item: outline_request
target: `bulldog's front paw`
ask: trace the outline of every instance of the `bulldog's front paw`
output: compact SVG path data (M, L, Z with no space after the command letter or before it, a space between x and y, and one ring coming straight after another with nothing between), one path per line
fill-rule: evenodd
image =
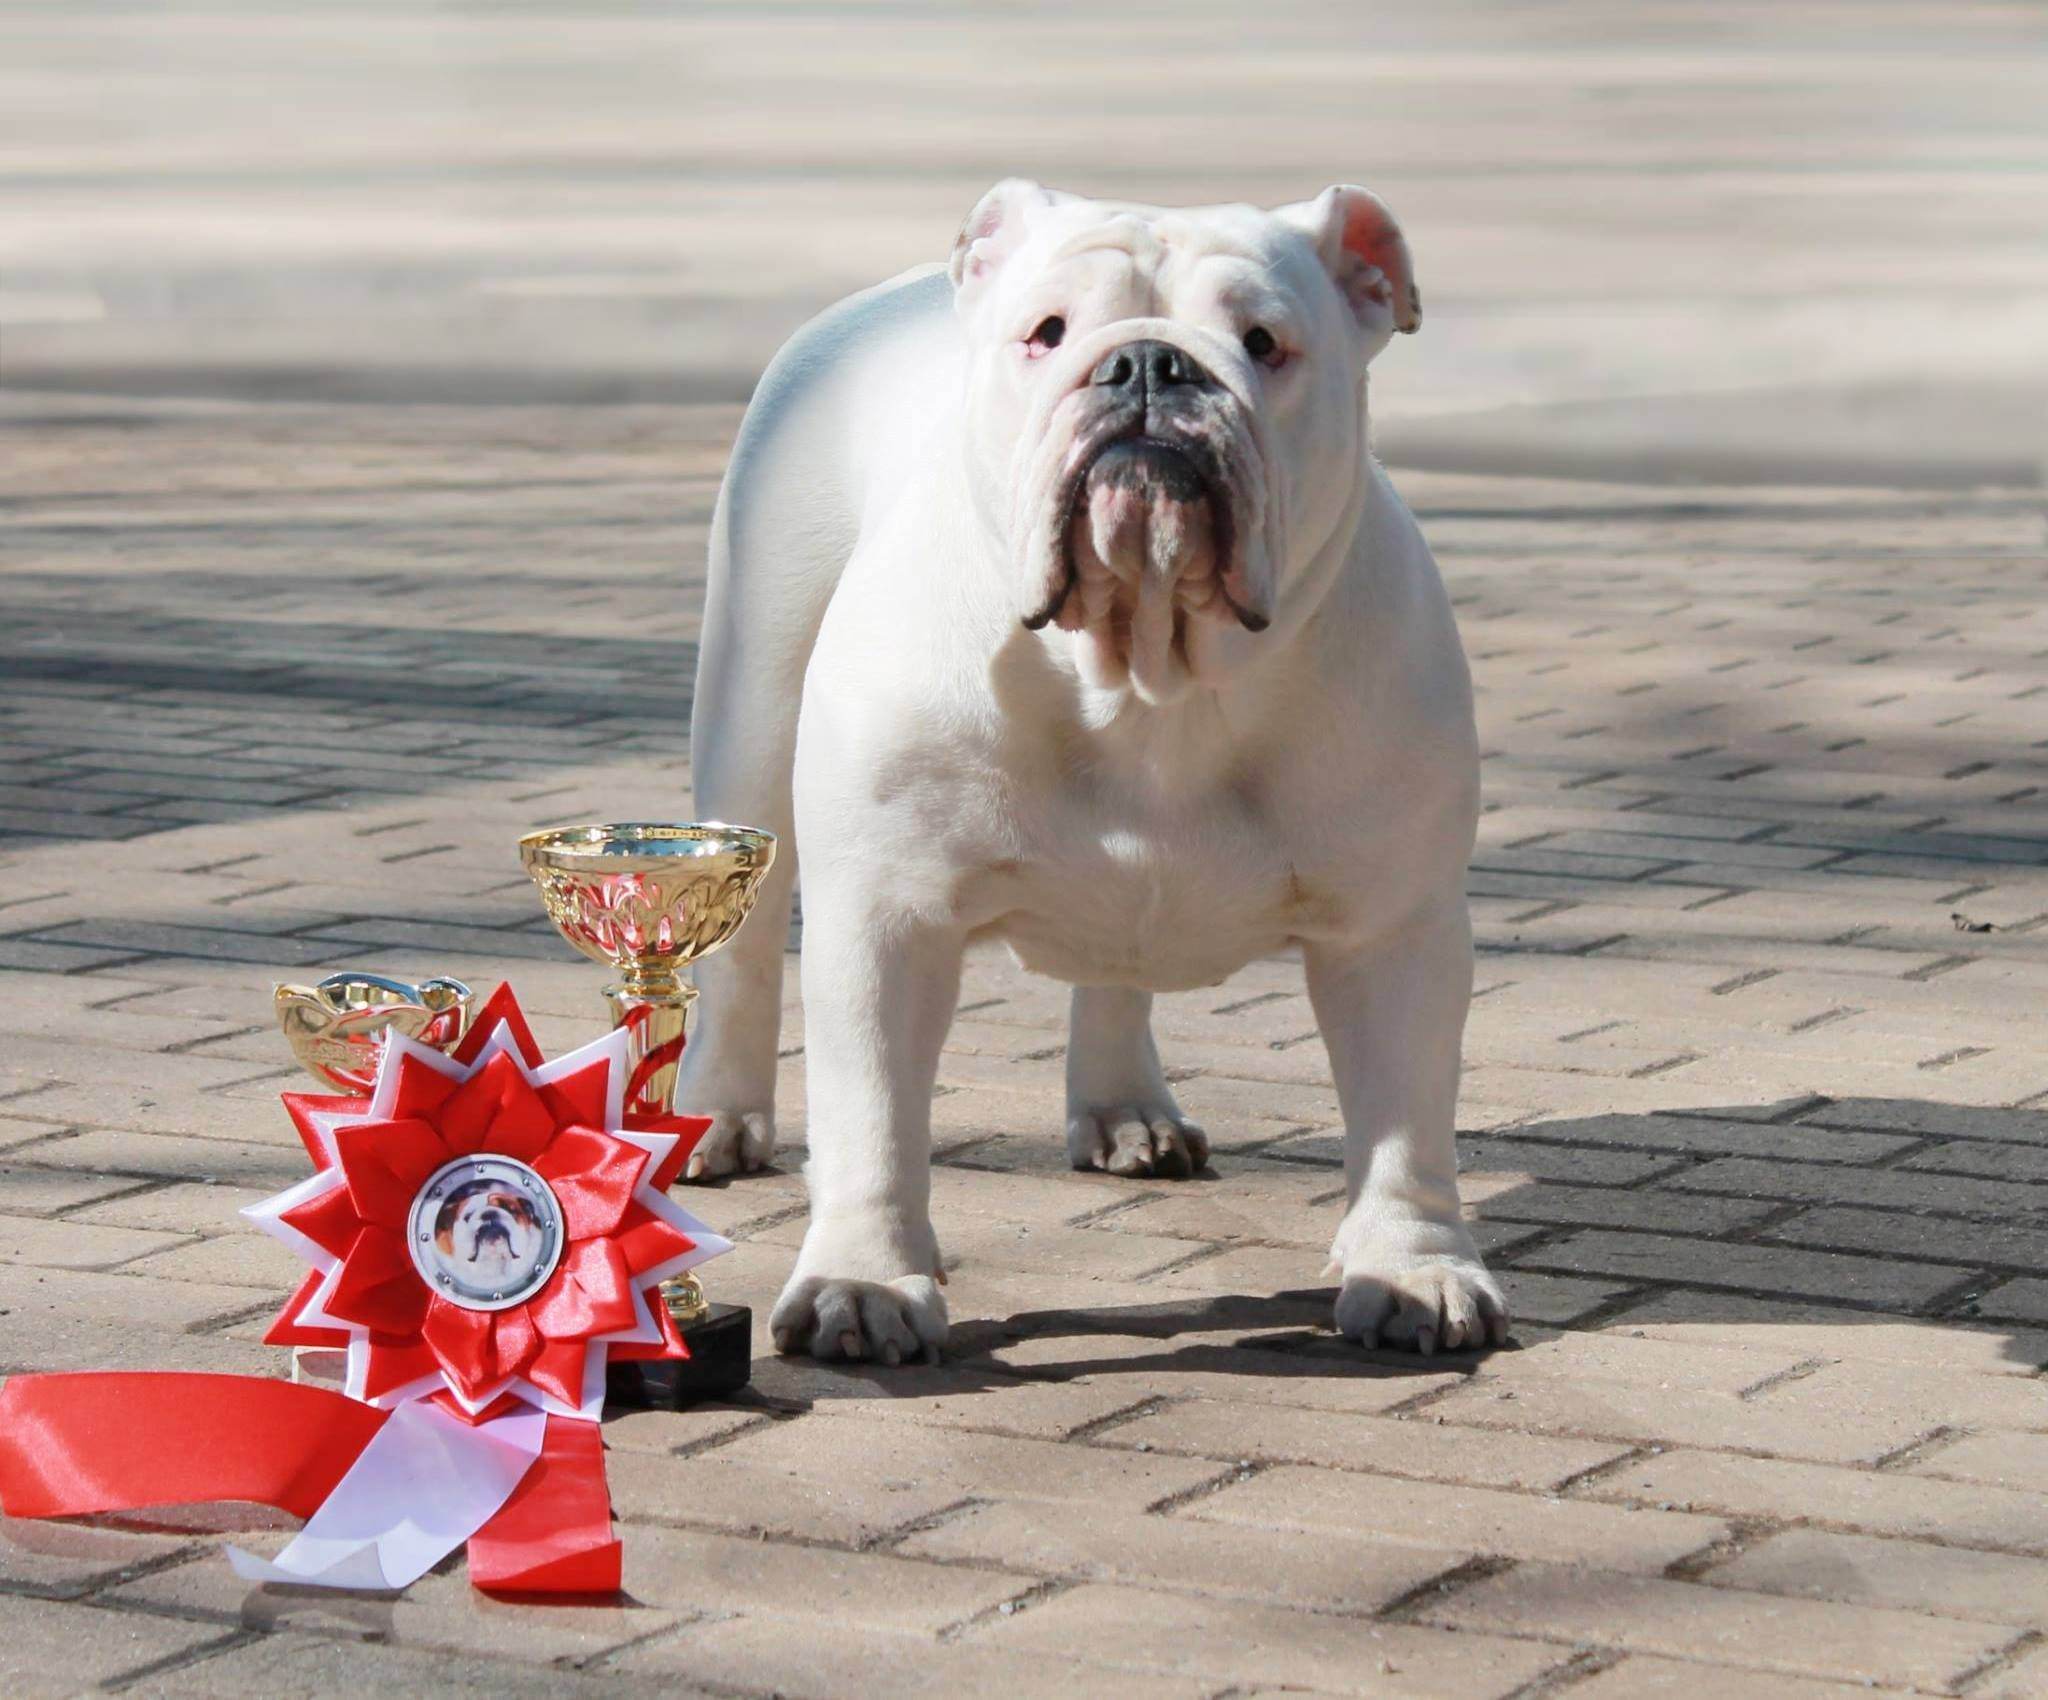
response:
M1133 1103L1082 1109L1071 1116L1066 1133L1071 1166L1137 1177L1186 1178L1207 1165L1210 1141L1199 1126L1183 1117L1172 1101Z
M930 1276L908 1276L884 1282L800 1275L793 1278L776 1304L769 1324L776 1349L783 1354L807 1353L821 1360L871 1360L890 1365L917 1360L936 1362L949 1334L947 1312L936 1281Z
M1343 1335L1366 1346L1412 1349L1421 1354L1507 1342L1509 1317L1506 1299L1461 1225L1410 1224L1372 1237L1349 1250L1341 1259L1343 1282L1335 1307L1335 1325Z
M740 1172L754 1172L764 1167L774 1152L776 1140L773 1113L769 1110L723 1110L710 1112L711 1124L697 1144L686 1163L683 1179L693 1182L703 1182Z

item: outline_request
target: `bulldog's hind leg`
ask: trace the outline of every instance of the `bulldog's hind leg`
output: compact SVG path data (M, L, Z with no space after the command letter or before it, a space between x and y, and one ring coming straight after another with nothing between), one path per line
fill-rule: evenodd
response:
M1131 988L1076 986L1072 993L1066 1077L1067 1141L1070 1160L1076 1169L1104 1169L1120 1175L1185 1178L1206 1165L1210 1143L1202 1129L1183 1115L1166 1083L1150 1025L1151 993Z
M687 1167L692 1181L762 1167L775 1149L774 1102L784 962L798 866L791 797L794 747L806 662L854 537L851 520L836 510L811 469L817 447L805 441L797 387L771 368L741 430L711 529L707 604L694 692L691 733L694 809L699 818L765 828L778 836L778 854L751 917L728 947L704 960L694 972L700 998L676 1093L678 1108L712 1118Z

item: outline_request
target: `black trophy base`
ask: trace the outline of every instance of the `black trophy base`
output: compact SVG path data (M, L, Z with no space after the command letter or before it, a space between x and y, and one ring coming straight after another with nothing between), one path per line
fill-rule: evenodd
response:
M677 1408L733 1394L748 1384L751 1370L751 1310L746 1306L712 1303L705 1318L681 1327L681 1335L691 1354L689 1360L615 1361L608 1365L607 1403L622 1408Z

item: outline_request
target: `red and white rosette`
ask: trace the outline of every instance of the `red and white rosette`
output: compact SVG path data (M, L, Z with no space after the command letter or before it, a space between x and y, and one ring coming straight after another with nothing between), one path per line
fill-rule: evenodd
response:
M665 1193L708 1123L694 1117L627 1118L628 1036L622 1030L551 1062L544 1059L508 986L500 988L450 1055L393 1037L367 1099L286 1094L284 1102L316 1166L308 1179L244 1213L312 1266L265 1339L346 1352L345 1392L221 1375L19 1375L0 1390L0 1504L13 1515L68 1515L194 1500L249 1498L306 1516L303 1530L271 1561L229 1549L237 1571L252 1580L374 1589L401 1589L466 1541L472 1581L491 1590L602 1593L619 1586L599 1432L608 1360L688 1357L658 1292L659 1283L731 1248Z

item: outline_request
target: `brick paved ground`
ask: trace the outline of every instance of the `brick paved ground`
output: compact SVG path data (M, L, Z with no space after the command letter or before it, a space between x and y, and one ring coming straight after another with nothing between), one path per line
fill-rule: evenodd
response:
M893 1373L757 1359L755 1391L732 1405L607 1424L629 1579L618 1603L542 1611L480 1600L455 1564L394 1601L242 1587L218 1556L223 1534L268 1549L286 1529L248 1511L0 1529L0 1692L163 1692L1267 1695L1285 1690L1526 1700L1927 1693L2001 1700L2048 1696L2048 576L2039 488L1961 488L1938 446L1882 481L1689 487L1410 471L1400 476L1446 566L1478 677L1489 805L1471 885L1482 953L1461 1120L1468 1199L1519 1310L1515 1350L1422 1363L1333 1340L1320 1256L1340 1184L1335 1108L1296 967L1278 961L1160 1007L1168 1066L1217 1145L1213 1176L1174 1187L1067 1172L1058 1129L1064 995L992 959L973 967L942 1073L936 1201L957 1325L949 1363ZM302 1174L268 984L348 966L517 981L552 1044L596 1032L599 976L553 940L511 850L521 829L578 817L688 811L686 707L708 511L734 422L712 348L663 405L568 406L497 348L404 393L405 366L345 365L381 405L320 401L336 384L254 308L220 318L223 359L194 378L170 366L215 344L184 320L237 226L225 211L158 261L183 287L13 341L49 388L0 399L0 1368L278 1369L258 1338L296 1266L233 1212ZM1727 230L1784 302L1737 376L1776 359L1811 386L1872 375L1816 329L1835 315L1866 330L1942 266L1980 292L1946 352L2021 312L2000 290L2038 275L1996 215L2041 169L2009 129L2013 54L1962 28L1861 69L1952 124L1898 170L1986 172L1913 216L1948 236L1860 295L1838 246L1890 242L1818 189L1879 202L1871 163L1826 176L1873 136L1842 84L1823 100L1745 59L1557 58L1576 94L1538 106L1547 161L1597 133L1635 166L1577 165L1567 204L1628 224L1593 246L1638 288ZM1411 163L1455 307L1427 357L1470 404L1651 391L1733 326L1680 292L1615 336L1511 306L1544 208L1480 179L1507 144L1492 132L1441 182ZM803 1228L797 1148L779 1170L688 1199L741 1243L711 1285L765 1312ZM839 217L867 195L921 243L972 184L886 177L791 188L767 124L733 139L761 196ZM135 209L59 168L41 155L49 220L27 286L62 297L68 242L120 276ZM1527 95L1464 12L1402 36L1402 51L1501 92L1430 135L1530 123ZM1224 176L1367 174L1305 107L1299 136L1241 121ZM904 259L879 236L765 277L775 327L810 297ZM1637 235L1682 166L1728 197L1699 232ZM655 320L594 310L580 383ZM801 1019L791 1014L783 1127L802 1138ZM543 271L620 231L548 226ZM244 192L180 155L186 206ZM484 369L534 406L456 406ZM1734 467L1774 409L1751 407L1712 464ZM1174 157L1147 186L1199 194L1209 168ZM1031 144L999 99L979 151ZM1786 50L1827 42L1828 8L1804 7ZM1324 59L1271 71L1333 100ZM859 146L895 160L930 140L887 130ZM1416 367L1392 366L1389 413L1414 405ZM565 216L494 206L501 236Z

